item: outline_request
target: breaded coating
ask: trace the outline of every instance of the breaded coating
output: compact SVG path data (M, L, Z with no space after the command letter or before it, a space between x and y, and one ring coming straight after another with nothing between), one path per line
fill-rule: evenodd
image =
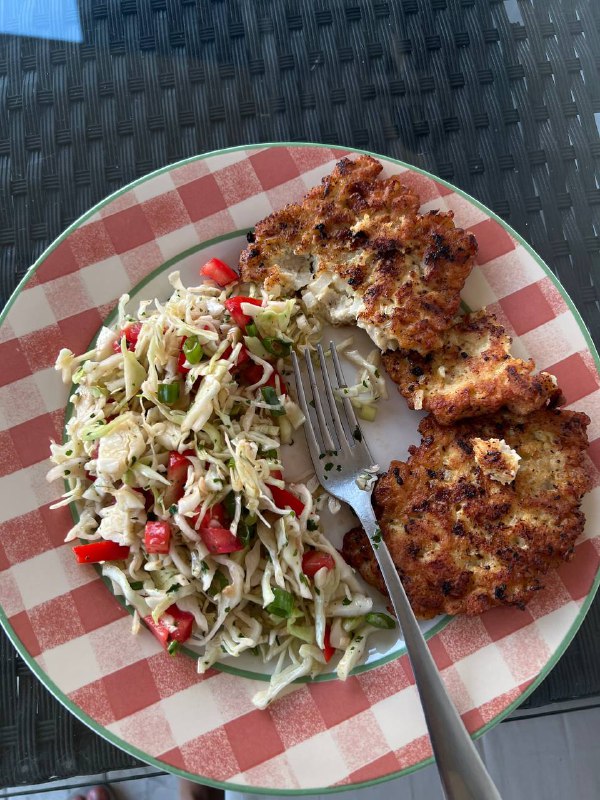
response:
M510 355L511 338L492 313L484 309L460 317L444 335L443 347L425 356L415 352L397 351L384 353L382 360L386 370L412 409L423 409L432 413L440 424L449 424L463 418L493 413L504 406L514 413L524 415L543 406L554 405L561 399L554 377L545 372L534 374L535 366L533 360L524 361Z
M387 473L379 480L372 498L384 537L416 614L426 618L442 613L476 615L496 605L523 606L543 585L546 572L572 557L575 542L585 526L579 502L591 486L585 462L587 415L578 412L542 409L523 417L504 411L491 416L465 421L451 427L439 425L431 415L420 422L421 446L411 448L409 462L393 461ZM473 448L473 439L502 440L521 457L515 479L505 485L478 466ZM362 529L354 529L344 536L343 556L367 581L383 591L383 583L370 545Z
M344 157L318 187L312 189L300 203L289 205L258 223L240 260L242 280L262 284L273 296L293 294L301 289L307 310L320 312L333 324L359 324L381 349L403 348L424 354L442 346L444 333L459 309L461 289L471 270L477 247L474 236L454 227L453 214L433 211L420 216L418 195L402 185L400 176L378 179L383 166L370 156L362 155L353 160Z

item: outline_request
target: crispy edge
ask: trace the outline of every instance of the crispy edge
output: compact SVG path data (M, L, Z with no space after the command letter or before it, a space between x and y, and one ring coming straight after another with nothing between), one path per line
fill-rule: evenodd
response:
M555 407L563 398L552 376L544 372L533 374L536 365L532 359L526 361L510 356L511 338L491 313L484 309L463 316L445 333L445 347L424 357L413 351L387 351L382 358L384 367L411 409L415 408L417 393L422 392L422 408L432 413L440 424L448 425L465 418L491 414L505 406L514 413L524 415L543 407ZM482 337L489 336L489 346L477 355L470 355L460 346L461 338L473 334ZM451 371L458 363L468 372L466 380L462 375L454 382L443 383L436 375L439 366Z

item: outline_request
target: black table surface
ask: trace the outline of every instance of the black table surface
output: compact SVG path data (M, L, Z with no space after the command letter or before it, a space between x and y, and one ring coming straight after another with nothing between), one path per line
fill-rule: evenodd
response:
M600 191L597 179L600 154L600 4L594 0L196 0L78 0L82 42L16 36L32 4L15 2L0 14L0 122L0 308L33 261L60 232L102 197L156 168L194 154L238 144L272 141L313 141L363 148L401 159L432 172L466 190L506 220L540 253L571 295L598 345L600 332L597 280L600 273ZM0 633L0 787L126 768L139 763L93 734L57 703L24 665L4 635ZM531 707L600 695L600 604L596 601L565 656L524 705ZM65 8L65 0L46 0L42 28ZM65 31L77 26L74 10Z

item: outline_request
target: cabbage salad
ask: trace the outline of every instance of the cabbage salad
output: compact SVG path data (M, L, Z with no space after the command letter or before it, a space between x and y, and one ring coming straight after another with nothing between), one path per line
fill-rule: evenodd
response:
M285 382L286 360L292 348L312 348L322 331L318 319L309 317L298 299L273 300L252 286L240 286L236 273L214 258L201 270L207 279L197 287L185 288L177 271L168 276L173 291L167 302L142 301L134 318L126 313L129 296L121 297L115 330L103 327L93 348L79 357L63 348L55 364L65 382L74 385L64 444L52 443L49 480L64 478L68 489L56 507L75 502L80 516L65 540L84 542L72 547L80 563L102 563L102 573L133 610L133 632L145 624L172 655L187 640L203 648L197 669L202 674L216 662L248 651L273 666L270 682L253 700L262 709L297 677L317 675L338 651L337 675L343 681L362 656L369 633L395 624L388 616L372 611L372 599L364 594L351 569L324 535L320 519L323 506L332 500L311 476L306 483L288 484L279 453L305 421ZM374 359L365 360L352 350L351 357L364 368L359 384L349 390L360 411L382 390Z

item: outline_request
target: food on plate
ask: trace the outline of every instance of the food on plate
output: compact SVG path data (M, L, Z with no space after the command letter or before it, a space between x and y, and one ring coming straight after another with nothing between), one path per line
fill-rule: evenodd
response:
M364 329L382 350L400 348L425 354L442 346L444 332L450 325L460 306L460 292L471 270L477 247L474 236L454 226L452 213L435 211L419 214L420 199L414 191L403 186L401 176L378 179L383 166L371 156L362 155L353 159L343 158L331 173L299 203L289 205L258 223L240 260L241 278L263 286L271 296L288 296L300 291L306 308L310 313L318 313L333 324L355 324Z
M471 441L475 461L482 473L490 478L503 484L508 484L515 480L521 456L502 439L493 438L489 439L482 439L475 436Z
M496 605L523 606L543 585L546 572L571 558L577 537L582 533L585 520L579 502L591 486L585 462L587 415L574 411L541 409L523 417L506 411L442 427L430 414L419 425L422 441L419 447L411 447L408 462L394 461L374 491L374 504L383 535L417 616L430 617L440 614L478 614ZM354 529L344 536L343 556L368 582L383 591L383 583L369 543L362 529ZM491 459L511 458L513 477L489 469L486 454L489 450Z
M505 406L514 413L523 415L544 406L556 404L560 397L555 378L545 371L534 375L535 365L532 359L526 361L510 356L511 337L491 313L484 309L461 317L444 333L442 347L424 356L415 351L391 351L383 354L382 361L386 370L412 409L430 411L441 424L449 424L463 418L492 413Z
M320 512L328 497L319 487L287 483L280 453L305 419L285 386L285 358L293 346L307 346L320 332L320 324L306 317L296 299L276 299L239 287L236 274L224 263L212 258L201 271L208 280L196 288L185 288L176 272L168 277L173 291L167 302L142 300L134 317L127 311L128 295L120 299L116 329L102 328L95 345L81 356L62 349L56 362L65 382L75 384L64 444L53 443L50 480L63 478L70 487L57 506L75 502L80 516L65 540L86 542L72 548L79 563L102 563L102 572L134 611L134 632L142 620L171 654L189 639L205 649L197 664L203 673L216 661L249 651L275 666L270 683L254 700L261 708L297 677L317 674L338 650L337 675L344 679L362 654L350 641L359 630L364 638L382 626L351 570L321 530Z

